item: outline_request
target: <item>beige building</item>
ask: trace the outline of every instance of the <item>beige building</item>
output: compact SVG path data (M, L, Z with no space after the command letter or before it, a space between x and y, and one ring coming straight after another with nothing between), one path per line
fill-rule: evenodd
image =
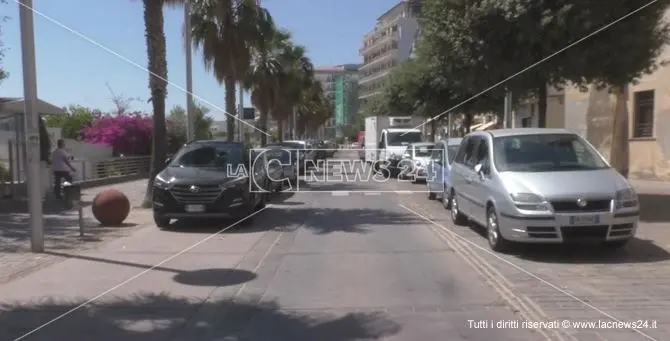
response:
M418 15L421 1L415 0L403 0L378 18L374 29L364 36L363 45L359 52L363 59L363 64L359 71L359 98L361 102L361 108L374 97L380 94L386 83L391 70L411 56L414 48L414 43L418 36L419 28Z
M629 85L627 106L629 115L629 177L633 179L644 179L670 181L670 66L662 66L655 72L642 78L638 83ZM612 143L612 130L616 98L605 90L601 92L594 88L584 93L575 88L568 88L563 91L549 90L547 121L547 127L564 127L580 134L585 137L601 151L608 158ZM537 126L536 107L533 103L515 108L516 126ZM670 47L668 45L659 60L670 60ZM670 11L666 17L670 18Z

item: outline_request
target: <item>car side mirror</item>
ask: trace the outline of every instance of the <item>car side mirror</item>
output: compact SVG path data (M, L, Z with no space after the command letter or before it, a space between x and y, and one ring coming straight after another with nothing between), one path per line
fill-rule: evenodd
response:
M483 166L482 164L478 164L474 166L474 170L477 174L482 175L483 175Z

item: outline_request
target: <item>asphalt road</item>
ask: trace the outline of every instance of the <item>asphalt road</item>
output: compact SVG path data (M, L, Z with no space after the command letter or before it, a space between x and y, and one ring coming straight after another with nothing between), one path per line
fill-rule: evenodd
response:
M70 255L72 259L0 287L0 340L12 340L55 318L61 318L28 336L23 340L203 340L334 341L357 340L476 340L520 341L546 340L548 334L521 328L494 328L499 321L523 321L530 317L514 312L500 288L491 284L478 259L429 221L410 210L410 204L427 201L425 194L402 192L417 187L404 183L340 179L332 168L326 172L320 172L302 182L297 192L279 194L268 207L257 215L252 226L239 226L200 242L225 226L184 223L163 231L153 228L142 229L129 237L110 243L93 253L81 255ZM355 155L339 154L344 160ZM335 174L326 181L322 174Z

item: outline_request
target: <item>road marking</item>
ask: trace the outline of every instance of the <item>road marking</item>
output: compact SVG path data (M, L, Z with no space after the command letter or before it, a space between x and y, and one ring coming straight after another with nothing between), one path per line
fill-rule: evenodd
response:
M347 191L333 191L331 192L332 196L349 196L350 193Z
M379 196L383 193L377 192L365 192L364 195L367 196Z
M552 288L561 293L569 297L585 306L618 323L623 323L622 320L567 291L539 276L527 270L513 262L503 258L494 252L479 245L471 241L450 229L436 222L432 219L403 204L399 204L399 206L432 224L438 227L446 233L465 244L472 246L490 255L506 264ZM631 330L651 341L660 341L640 330L632 327ZM476 255L473 251L471 255Z
M404 195L415 193L415 191L407 190L395 190L394 192L397 194L406 194Z

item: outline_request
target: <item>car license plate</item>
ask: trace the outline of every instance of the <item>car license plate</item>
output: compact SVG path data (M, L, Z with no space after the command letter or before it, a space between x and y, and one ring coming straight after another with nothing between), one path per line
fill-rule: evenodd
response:
M592 216L589 215L585 216L571 216L570 220L570 224L573 225L598 225L600 222L599 216L596 215Z
M191 213L200 213L205 211L205 206L203 205L186 205L185 210L186 212Z

